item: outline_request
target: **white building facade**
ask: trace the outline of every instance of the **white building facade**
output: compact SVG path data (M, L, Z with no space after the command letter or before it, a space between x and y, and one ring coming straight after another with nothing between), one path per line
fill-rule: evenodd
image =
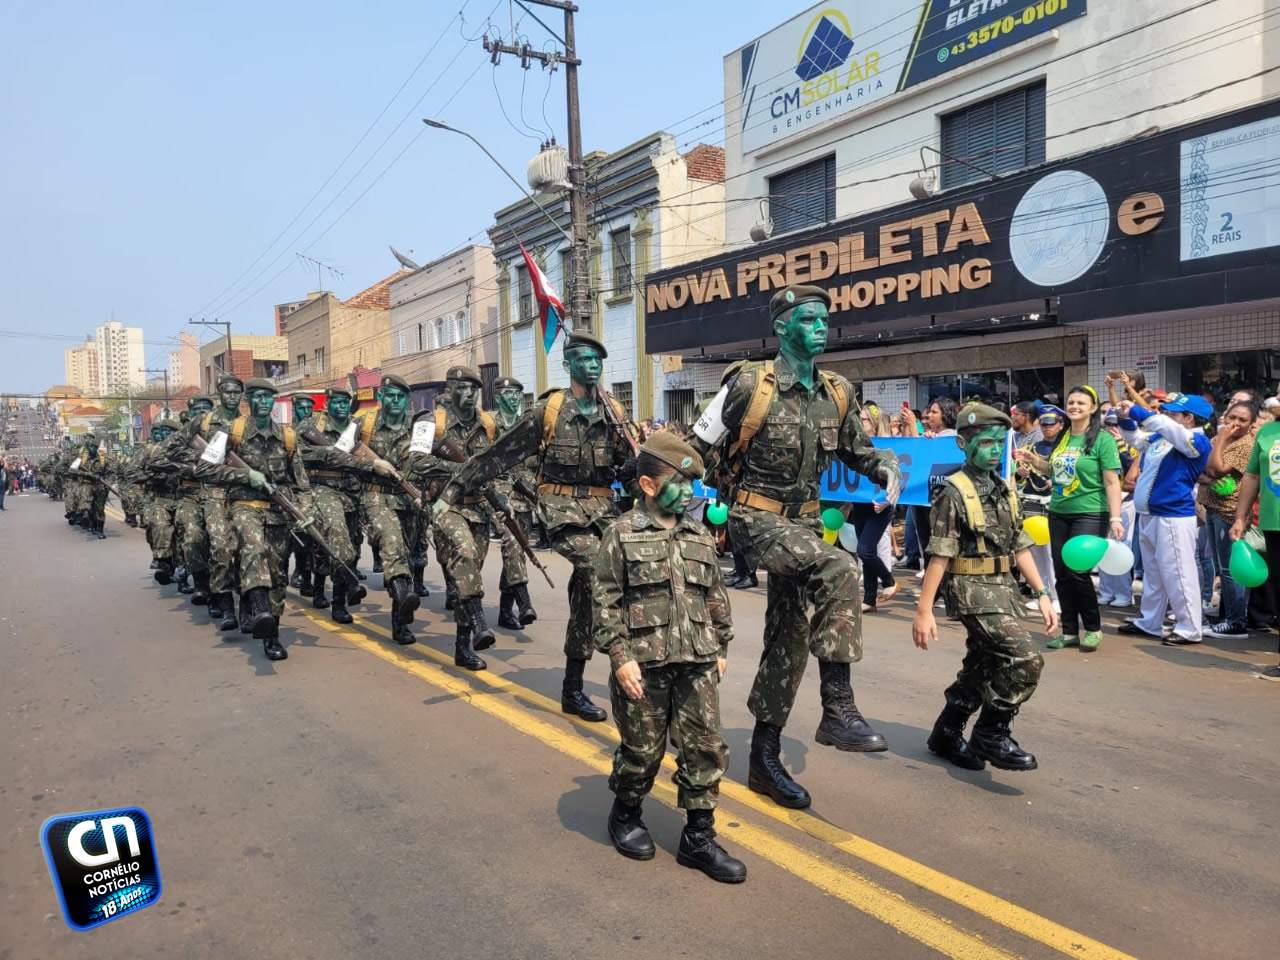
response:
M98 356L98 367L101 386L105 393L127 390L130 384L137 387L144 383L146 374L142 371L146 367L142 328L125 326L114 320L97 328L95 334Z
M178 333L179 348L168 352L168 376L170 389L174 391L190 386L200 387L200 354L198 338L192 333Z
M65 383L78 389L86 396L97 396L101 390L98 362L99 362L97 344L92 340L87 340L83 345L64 350L65 374Z

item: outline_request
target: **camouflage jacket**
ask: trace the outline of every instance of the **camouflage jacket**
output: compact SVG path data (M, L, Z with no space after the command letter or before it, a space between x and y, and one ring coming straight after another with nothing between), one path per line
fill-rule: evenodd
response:
M303 434L305 430L314 429L333 443L337 442L343 431L332 425L327 414L320 411L295 426L300 451L311 483L332 488L350 496L360 497L365 482L375 482L380 479L372 467L372 462L343 451L332 445L328 446L310 443Z
M621 516L605 532L596 561L596 578L593 594L594 644L599 650L608 654L614 669L630 660L649 667L676 662L704 662L727 656L727 646L732 638L731 611L711 536L699 522L687 514L669 531L657 525L643 504Z
M973 480L985 518L985 532L980 534L970 526L961 494L953 484L944 482L935 485L931 495L930 536L926 553L933 556L975 558L1010 557L1033 546L1033 542L1013 513L1004 479L996 473L983 473L965 465L961 469ZM985 575L948 575L944 591L948 615L999 613L1017 615L1021 610L1017 588L1011 573ZM978 536L984 537L985 554L978 549Z
M179 479L163 455L165 444L148 442L131 462L128 474L132 481L143 484L146 494L155 497L171 497L177 494Z
M421 480L424 496L433 501L464 465L433 455L427 455L410 452L406 461L406 468L413 478ZM470 422L458 416L451 406L444 405L437 409L444 411L445 425L443 437L450 439L470 458L490 449L493 445L479 411ZM488 523L488 515L482 504L480 495L472 490L455 500L456 509L471 523ZM498 481L499 492L507 493Z
M374 426L367 445L381 458L390 462L403 472L409 467L409 446L412 435L412 420L407 414L399 427L393 427L385 421L380 407L356 419L358 433L362 437L367 417L373 417ZM366 486L364 496L381 497L388 501L393 510L408 511L415 509L412 499L386 478L377 478Z
M230 433L232 424L239 415L239 412L229 414L219 402L207 416L208 424L207 429L202 427L207 417L203 416L191 419L183 431L189 438L199 433L207 443L219 432ZM202 484L201 499L207 502L224 502L227 495L227 487L200 477Z
M201 490L201 483L196 477L196 466L200 459L200 453L190 444L191 436L185 429L174 432L165 443L155 445L155 449L148 458L147 469L155 474L163 474L174 479L177 484L177 495L193 499L199 498Z
M520 512L529 512L534 505L531 501L517 492L515 486L518 482L521 488L531 491L536 490L536 482L537 456L519 462L506 474L496 482L497 489L509 499L514 509ZM518 418L510 424L504 423L499 412L494 414L499 437L508 432L516 426L522 418Z
M79 465L76 470L69 470L68 479L74 479L102 490L101 485L81 476L77 478L77 474L90 474L99 478L104 481L109 481L114 475L116 470L115 459L108 454L105 449L100 448L96 456L90 458L82 446L75 453L68 465L79 460Z
M295 447L292 457L288 456L283 427L273 422L264 430L260 430L251 416L246 425L239 446L234 448L228 443L227 452L236 454L251 468L259 471L299 508L307 512L311 510L309 479L302 461L299 444ZM199 459L195 468L195 476L202 481L226 487L229 501L255 501L268 502L266 494L250 486L248 469L224 463L218 466ZM284 514L272 505L270 512L273 522L285 522Z
M898 467L891 451L875 448L863 428L851 385L842 380L850 404L842 423L835 398L821 377L816 375L814 387L807 389L794 373L784 355L779 355L774 362L776 385L761 427L745 449L725 464L738 470L735 486L787 504L800 504L820 499L821 477L836 458L861 474L881 483ZM745 364L731 381L721 417L728 430L717 446L726 450L735 443L765 364L756 362ZM695 437L690 441L705 455L710 452L707 444Z

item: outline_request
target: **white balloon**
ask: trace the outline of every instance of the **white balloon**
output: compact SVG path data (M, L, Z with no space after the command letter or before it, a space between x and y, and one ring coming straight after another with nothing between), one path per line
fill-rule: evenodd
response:
M840 529L837 535L839 543L843 547L849 552L856 555L858 547L858 535L854 523L846 523Z
M1126 543L1116 540L1111 540L1104 555L1098 564L1098 568L1101 572L1113 575L1121 575L1129 571L1134 567L1135 559L1132 551Z

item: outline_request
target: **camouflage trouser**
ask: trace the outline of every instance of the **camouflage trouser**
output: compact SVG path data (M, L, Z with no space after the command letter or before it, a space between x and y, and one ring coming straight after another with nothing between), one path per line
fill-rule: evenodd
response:
M822 660L843 663L857 662L862 656L861 613L861 572L857 557L822 540L822 523L818 516L790 519L746 507L735 507L731 513L729 533L733 544L743 550L751 567L763 567L769 576L762 657L748 701L749 710L759 721L785 726L810 655ZM810 604L814 611L811 619L807 614Z
M553 549L572 563L573 571L568 586L569 614L563 653L570 659L589 660L594 652L592 633L592 596L596 575L594 566L603 532L594 526L589 528L575 527L560 527L550 535Z
M289 537L289 526L280 515L271 510L250 506L243 500L230 505L231 523L238 543L239 569L239 589L242 594L259 587L269 587L273 615L279 618L283 612L287 581L285 569L287 541Z
M495 529L500 537L503 568L500 580L500 590L506 591L511 587L528 582L526 559L519 542L507 527L500 514L485 503L484 510L489 519L487 524ZM517 521L521 520L520 515L516 513Z
M430 505L426 505L423 509L415 510L414 529L410 545L411 563L416 566L425 566L428 561L429 549L433 536L433 528L434 524L430 510Z
M396 509L397 498L374 492L365 493L364 501L369 519L369 535L371 543L378 549L383 567L383 582L389 585L394 578L411 576L409 546L416 531L415 520L411 509Z
M208 564L211 592L220 593L234 592L236 588L236 559L238 540L232 524L223 489L210 487L201 491L204 522L208 546Z
M171 559L176 522L177 500L170 496L153 495L148 506L146 525L148 541L155 559Z
M207 573L209 569L209 554L208 539L204 523L204 508L199 500L190 496L185 496L178 501L175 517L184 563L189 573L193 575Z
M648 795L660 767L670 733L680 745L673 779L678 788L678 805L685 809L715 809L721 780L728 767L729 751L721 735L718 668L715 661L703 663L674 663L642 669L646 696L637 701L628 698L611 671L610 688L613 710L621 741L615 750L609 786L621 802L636 806Z
M105 510L108 494L106 488L98 484L90 484L87 494L85 509L89 510L92 520L100 525L105 522Z
M967 630L966 643L967 652L955 682L944 691L947 702L971 714L985 704L1004 710L1012 710L1031 697L1037 687L1044 662L1023 622L1013 614L994 613L990 614L962 614L959 619Z
M142 487L136 483L122 483L118 488L123 496L122 510L128 515L137 516L142 512L141 508L143 500Z
M342 562L350 566L354 565L356 556L351 530L355 517L355 504L349 497L341 492L317 482L312 488L314 509L320 532ZM333 563L328 553L318 546L312 546L313 570L318 575L328 576L332 574Z
M456 584L460 601L485 596L481 573L488 551L489 521L473 522L457 510L449 510L436 519L433 524L434 539L438 558L447 575Z
M88 503L86 495L88 485L85 481L68 479L64 484L64 508L66 515L70 516L88 508Z

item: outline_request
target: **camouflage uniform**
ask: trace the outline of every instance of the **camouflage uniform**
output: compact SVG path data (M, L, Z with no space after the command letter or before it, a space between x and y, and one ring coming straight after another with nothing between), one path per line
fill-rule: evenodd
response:
M199 479L226 487L232 526L237 539L240 566L239 585L242 595L258 588L270 588L271 614L278 620L283 611L287 581L285 568L286 548L291 520L262 493L249 485L248 470L226 464L218 466L200 460L194 472ZM261 472L304 512L312 513L310 483L298 448L288 455L283 427L272 422L264 432L258 429L252 417L248 417L238 447L229 442L227 449L236 453L248 466Z
M164 444L159 446L151 461L151 468L169 473L176 479L176 507L173 517L182 558L188 573L194 578L204 591L210 569L208 536L204 516L204 503L201 483L195 478L195 467L200 455L190 444L185 430L174 433Z
M357 556L356 544L359 522L359 502L364 490L364 481L379 480L369 461L363 460L332 445L326 446L309 443L301 433L308 428L314 429L334 443L341 437L341 431L333 427L326 413L320 412L298 425L300 450L312 487L316 518L324 538L345 565L354 566ZM314 572L321 576L331 576L333 565L328 553L316 547L313 552Z
M531 492L537 490L533 472L527 462L521 462L495 481L495 489L506 498L527 538L532 538L532 513L537 499L532 501L517 491L517 482L520 489ZM525 555L518 542L499 518L490 511L493 523L502 541L504 587L528 582L527 564ZM506 425L499 414L494 417L499 436L508 432L520 419Z
M365 484L362 502L367 515L370 541L378 549L383 567L383 582L388 585L397 577L411 577L411 560L409 548L417 531L413 500L395 483L383 478ZM400 466L407 451L411 433L410 419L407 415L398 428L387 424L380 408L366 414L356 421L362 437L366 418L372 417L374 426L367 442L369 447L383 459Z
M227 502L227 488L219 484L202 480L200 499L203 509L203 518L208 541L210 589L213 594L231 593L236 590L237 536L233 527ZM219 432L229 433L236 416L227 413L219 403L211 412L193 422L194 428L207 443Z
M649 792L661 764L669 734L680 744L675 779L682 809L715 809L720 781L728 767L728 750L720 731L718 658L725 658L732 633L729 603L710 534L691 516L685 514L671 531L660 527L642 504L621 517L606 530L596 555L593 594L596 648L609 655L613 669L633 660L641 666L646 696L631 701L611 671L610 692L621 741L615 752L609 785L623 805L638 806Z
M170 562L173 558L173 546L175 529L179 480L162 458L164 443L151 443L144 448L141 456L132 466L132 474L142 485L144 492L144 524L154 560Z
M950 574L943 591L948 615L958 616L966 631L967 653L955 682L944 692L947 702L971 715L984 705L1012 711L1034 694L1043 666L1043 656L1037 651L1020 615L1019 591L1010 573L974 574ZM931 498L929 555L953 558L1008 558L1034 544L1013 513L1005 482L999 475L980 472L966 465L962 469L974 483L986 521L984 534L970 527L960 491L951 483L936 484ZM978 550L979 539L985 535L984 550Z
M88 512L90 529L100 532L105 524L105 507L108 496L108 492L105 486L81 476L75 480L72 487L74 495L74 510ZM81 461L78 469L70 473L71 478L78 474L90 474L106 482L114 475L117 469L115 460L107 454L105 449L99 448L97 455L91 458L82 447L74 456Z
M858 662L862 655L859 563L851 554L823 540L818 506L822 475L836 459L877 482L887 479L887 471L896 471L893 453L874 448L862 427L850 384L837 377L851 403L842 422L830 386L815 372L813 388L805 388L781 354L774 363L776 384L761 426L744 453L725 460L739 469L733 486L738 498L750 493L781 506L784 514L736 502L731 505L728 533L733 544L744 552L751 568L763 567L768 572L768 597L764 631L764 651L747 705L757 720L780 727L786 723L810 653L819 660L836 663ZM730 383L723 411L723 423L730 429L721 442L726 448L735 442L765 364L745 364ZM703 453L708 445L695 440L694 447ZM809 602L815 607L811 621L807 615Z

